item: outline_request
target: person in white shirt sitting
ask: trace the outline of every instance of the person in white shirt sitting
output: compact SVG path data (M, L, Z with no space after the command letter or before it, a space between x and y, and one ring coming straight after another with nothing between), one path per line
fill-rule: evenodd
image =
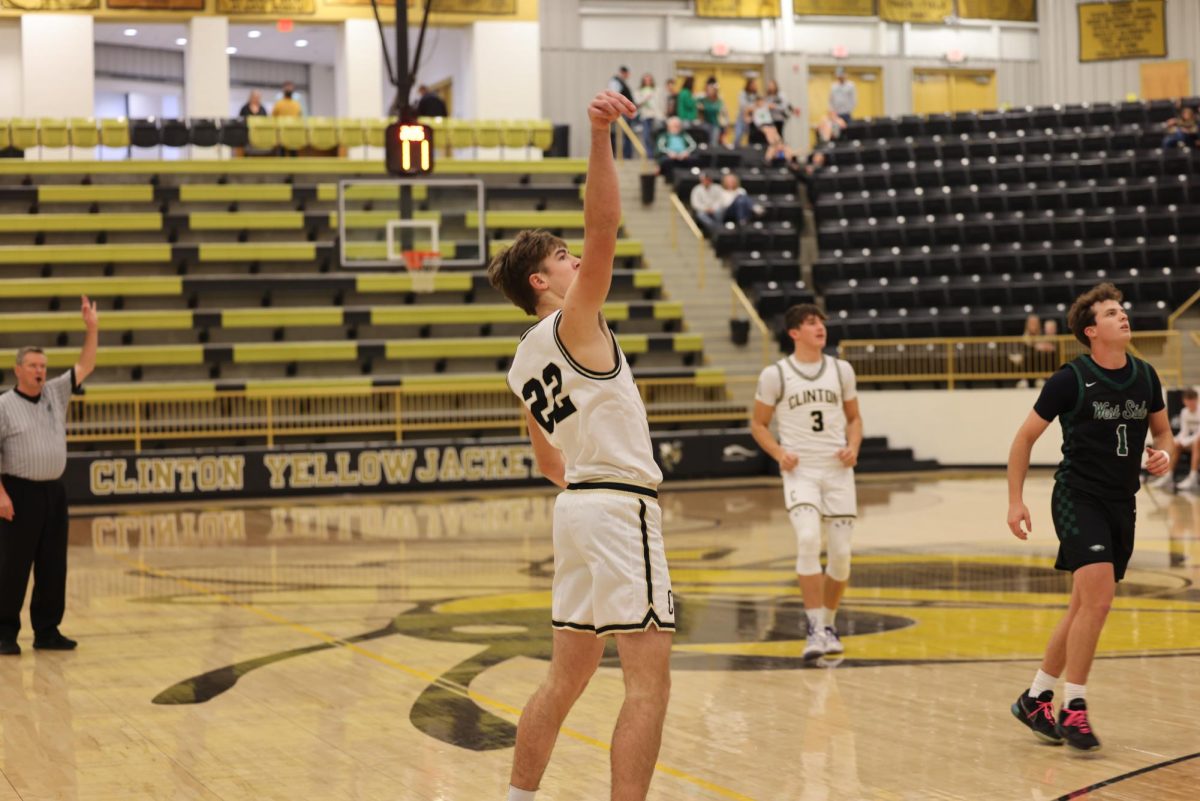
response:
M1163 489L1195 490L1200 487L1200 476L1197 471L1200 466L1200 395L1195 388L1187 388L1183 393L1184 407L1179 414L1179 431L1174 440L1174 453L1172 457L1172 464L1177 464L1182 453L1186 451L1190 452L1191 460L1187 477L1176 486L1174 482L1173 472L1169 472L1151 484L1154 488Z
M700 176L700 182L691 191L689 202L693 213L707 235L711 237L720 224L720 220L725 208L725 190L719 185L715 184L710 174L702 172Z

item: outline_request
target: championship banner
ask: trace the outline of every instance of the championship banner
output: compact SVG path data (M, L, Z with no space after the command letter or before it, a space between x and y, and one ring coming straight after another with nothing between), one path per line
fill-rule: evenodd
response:
M311 15L315 13L315 0L215 0L215 10L216 14L233 16L242 15L275 15L284 16Z
M1165 32L1165 0L1126 0L1121 2L1101 3L1087 3L1078 5L1080 62L1087 62L1166 57L1167 51Z
M456 490L546 485L537 470L531 447L527 439L498 438L467 442L450 440L371 445L363 444L273 448L263 447L208 453L186 450L124 455L70 454L64 479L71 503L90 504L242 498L360 492ZM769 461L746 430L702 432L667 432L652 436L655 456L667 480L764 475Z
M203 11L205 7L205 0L106 0L106 8L124 10L128 9L162 11Z
M100 0L0 0L0 8L27 11L92 10L100 8Z
M1036 0L957 0L959 17L966 18L1032 22L1038 21Z
M777 18L782 15L781 0L696 0L696 16L701 17L726 18Z
M876 16L876 0L794 0L794 13L798 16Z
M890 22L906 22L922 24L943 24L944 20L955 13L954 0L879 0L879 15L881 19Z

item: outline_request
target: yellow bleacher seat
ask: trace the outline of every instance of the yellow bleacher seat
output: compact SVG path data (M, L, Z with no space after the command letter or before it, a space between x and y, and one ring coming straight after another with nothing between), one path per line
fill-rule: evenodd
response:
M477 147L485 147L490 148L499 147L501 143L501 122L493 120L483 120L474 122L475 130L475 143Z
M11 136L11 146L21 150L28 150L38 146L38 132L36 120L19 118L10 120Z
M288 150L295 151L301 150L308 146L308 132L303 119L295 117L277 117L276 120L278 124L278 133L279 145Z
M501 129L501 137L504 148L524 148L530 145L531 136L530 123L523 121L504 121L500 123Z
M365 145L366 140L365 129L362 120L349 118L337 119L336 127L338 144L348 149Z
M99 145L100 138L96 120L91 118L72 118L69 122L69 133L70 143L72 147L93 148Z
M115 119L101 119L100 124L100 142L103 146L113 148L128 148L130 144L130 138L128 122L124 117Z
M372 119L363 120L363 124L365 132L366 143L373 147L383 147L386 129L393 120L389 119Z
M8 120L0 120L0 150L6 149L11 146L11 135Z
M66 119L50 118L41 118L38 122L38 131L39 143L42 147L65 148L70 144L68 134L68 124Z
M476 144L475 139L475 128L473 124L467 121L451 119L447 119L446 125L450 146L454 148L467 148L472 147Z
M445 149L447 142L447 128L446 119L442 117L419 117L417 122L429 126L431 130L435 149L440 148Z
M551 122L547 120L535 120L531 122L532 145L540 150L546 150L550 148L553 142L553 127Z
M328 117L311 117L306 120L308 131L308 142L312 148L320 150L331 150L338 147L338 134L333 119Z
M251 148L262 150L270 150L279 146L279 131L276 117L251 116L247 118L249 142Z

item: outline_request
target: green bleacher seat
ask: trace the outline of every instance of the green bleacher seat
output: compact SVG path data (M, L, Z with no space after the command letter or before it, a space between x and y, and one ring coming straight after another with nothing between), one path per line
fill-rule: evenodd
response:
M278 131L279 145L287 150L296 151L303 149L309 145L307 128L303 119L296 117L276 117Z
M531 142L531 130L528 122L514 121L502 121L501 126L502 145L507 148L526 148Z
M365 129L362 120L342 118L337 120L336 127L337 136L339 145L345 148L362 147L366 141Z
M71 147L80 148L94 148L100 144L99 130L95 118L71 118L69 122L69 134Z
M386 128L393 120L387 119L368 118L363 121L366 143L372 147L382 148L384 144Z
M29 150L38 146L38 130L37 121L33 119L18 118L10 120L11 140L11 146L20 150Z
M547 150L553 145L553 127L551 122L546 120L536 120L531 123L531 134L533 146L540 150Z
M446 132L448 136L450 146L457 149L468 148L475 146L475 127L471 122L452 118L446 120Z
M304 226L304 212L282 211L248 211L246 212L193 212L187 215L188 227L193 231L212 230L301 230Z
M221 203L240 202L290 202L293 197L293 186L286 184L253 184L243 183L211 184L187 183L179 187L179 201L184 202L217 202Z
M157 213L114 213L82 214L74 213L52 214L0 214L0 233L73 232L150 231L162 230L162 216Z
M172 256L172 246L167 244L139 244L130 244L11 246L0 246L0 264L101 264L115 262L168 263Z
M5 120L0 120L0 150L8 149L11 145L11 134L9 122L6 118Z
M338 147L338 133L333 119L328 117L310 117L305 120L308 131L308 143L312 148L320 150L330 150Z
M41 118L38 122L38 131L39 145L43 147L58 148L67 148L70 144L68 132L68 123L67 119L51 118Z
M117 119L101 119L100 124L100 144L105 147L114 148L128 148L130 144L130 137L128 121L122 117Z
M91 184L87 185L44 185L36 187L38 203L108 203L112 202L127 203L148 203L154 201L154 189L150 184L136 185L116 185Z
M501 146L501 122L494 120L481 120L473 123L475 130L474 134L475 144L478 147L494 148Z
M279 130L276 118L263 116L249 116L247 120L249 143L251 148L259 150L271 150L279 146Z

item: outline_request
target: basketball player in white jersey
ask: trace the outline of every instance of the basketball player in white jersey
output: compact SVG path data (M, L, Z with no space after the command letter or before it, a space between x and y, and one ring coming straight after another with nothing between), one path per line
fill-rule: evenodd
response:
M632 117L637 108L617 92L605 91L595 97L588 109L591 137L586 189L582 260L571 255L563 241L543 231L525 231L488 266L491 283L539 322L524 334L507 377L511 389L523 400L534 453L541 473L565 490L556 499L553 530L555 566L552 595L553 650L548 677L531 698L519 719L508 801L531 801L540 783L562 723L599 664L608 634L615 637L624 676L625 696L613 734L611 758L611 798L615 801L645 800L660 747L670 683L669 663L675 611L664 550L656 488L663 475L654 460L645 408L626 361L600 310L608 295L621 212L618 181L609 138L610 125L622 114Z
M844 653L834 620L850 574L851 537L857 512L854 472L862 439L862 422L859 413L854 370L849 363L823 354L827 338L824 313L815 305L803 304L788 309L785 318L786 331L794 343L794 353L761 371L751 427L755 440L780 465L787 509L797 537L796 570L807 617L807 638L803 654L805 659ZM827 524L827 565L823 573L820 560L822 520ZM774 438L768 425L777 414L779 439Z

